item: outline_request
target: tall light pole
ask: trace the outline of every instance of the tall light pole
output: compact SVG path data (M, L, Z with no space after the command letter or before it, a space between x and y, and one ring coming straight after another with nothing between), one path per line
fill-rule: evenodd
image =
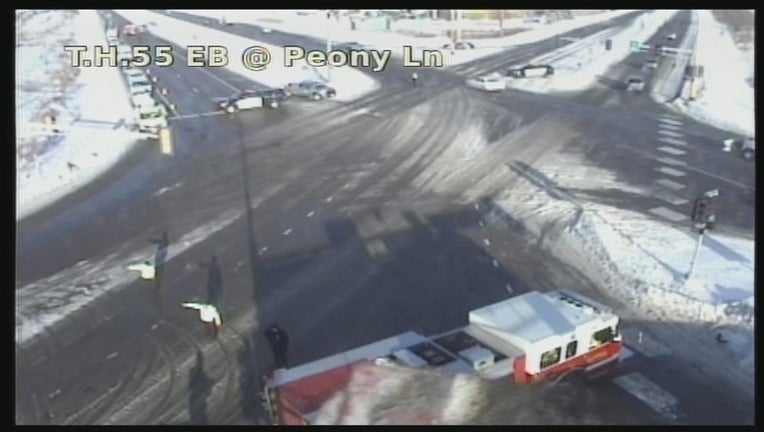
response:
M326 47L326 51L327 55L332 49L331 30L332 22L331 20L332 10L327 10L327 26ZM327 64L327 81L331 81L331 71L332 67L331 64Z

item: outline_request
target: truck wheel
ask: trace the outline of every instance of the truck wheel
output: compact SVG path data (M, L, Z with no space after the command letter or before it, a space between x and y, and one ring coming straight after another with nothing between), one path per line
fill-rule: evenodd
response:
M747 150L744 150L742 155L744 159L749 160L753 159L754 157L754 151L750 149L745 149Z
M315 93L312 95L312 99L317 101L321 99L321 95L317 93Z
M278 102L274 101L270 103L270 107L273 108L277 108L279 106Z
M226 112L230 113L234 113L236 111L236 107L232 105L226 108Z

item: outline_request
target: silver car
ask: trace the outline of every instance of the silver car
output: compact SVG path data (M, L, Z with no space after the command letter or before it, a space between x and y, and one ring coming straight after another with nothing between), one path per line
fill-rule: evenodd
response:
M629 92L641 93L645 87L645 82L642 78L638 77L630 77L626 82L626 91Z
M336 97L336 90L333 88L323 83L315 81L303 81L298 83L289 83L285 89L287 95L294 95L294 96L310 98L314 100L329 99Z

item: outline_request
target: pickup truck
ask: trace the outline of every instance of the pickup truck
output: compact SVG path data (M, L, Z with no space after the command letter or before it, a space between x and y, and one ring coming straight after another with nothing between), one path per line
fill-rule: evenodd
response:
M626 91L629 92L640 93L644 91L645 86L645 82L642 78L636 77L630 77L626 82Z

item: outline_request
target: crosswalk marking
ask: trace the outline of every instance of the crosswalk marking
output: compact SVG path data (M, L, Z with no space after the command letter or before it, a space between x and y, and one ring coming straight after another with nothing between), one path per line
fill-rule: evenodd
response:
M673 125L677 125L677 126L682 124L681 122L670 118L662 118L658 120L661 122Z
M670 137L662 137L658 140L666 144L682 146L686 146L687 144L685 141Z
M663 166L657 169L657 170L662 173L675 177L679 177L687 175L686 174L686 173L673 168Z
M675 191L683 189L686 187L685 185L668 179L662 178L654 181L656 184Z
M637 371L614 378L614 381L617 385L647 405L652 409L662 415L672 420L678 419L677 411L678 399L672 394L662 388Z
M655 197L659 199L672 205L680 205L684 204L688 202L688 200L668 192L663 190L659 190L654 193ZM686 218L682 214L682 219Z
M686 166L687 162L675 159L668 157L662 157L655 159L666 164L678 166Z
M622 330L624 340L632 350L637 351L646 357L653 358L672 354L672 351L666 346L654 339L649 334L644 332L638 327L627 327Z
M677 212L668 208L664 207L657 207L652 209L648 210L648 212L655 215L669 220L673 222L679 222L688 219L688 218L685 214Z
M659 135L664 135L675 138L684 136L682 135L684 134L675 130L664 129L660 129L658 132Z
M658 147L658 150L667 153L674 155L682 155L686 153L685 151L671 147L665 146L661 147Z
M681 128L681 124L660 123L659 125L659 129L668 130L680 130Z

